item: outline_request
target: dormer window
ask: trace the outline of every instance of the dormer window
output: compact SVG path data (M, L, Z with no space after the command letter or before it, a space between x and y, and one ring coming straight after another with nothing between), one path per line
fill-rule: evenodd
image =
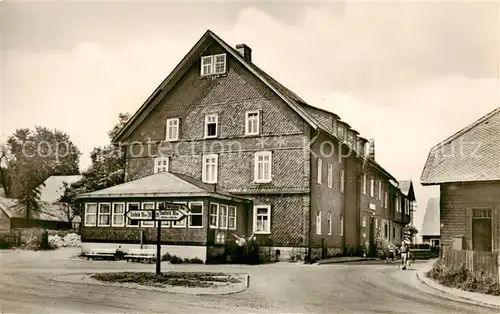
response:
M203 56L201 59L201 76L206 76L220 74L224 74L226 71L226 54L216 54L218 55Z
M351 132L349 132L348 135L348 144L352 146L354 145L354 134Z
M344 127L339 123L337 127L337 134L339 139L342 140L344 139Z

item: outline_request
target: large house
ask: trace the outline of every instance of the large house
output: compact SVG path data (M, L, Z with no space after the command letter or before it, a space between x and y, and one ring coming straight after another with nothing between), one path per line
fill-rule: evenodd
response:
M178 222L162 222L162 251L186 257L197 257L206 260L222 251L239 236L255 235L263 251L274 253L279 249L281 258L285 258L292 252L314 258L339 253L346 247L363 246L370 251L377 235L396 241L401 240L404 226L410 222L410 208L408 197L402 193L395 178L375 161L374 141L367 155L365 147L368 141L336 114L313 107L265 73L252 62L252 49L243 44L232 47L208 30L112 140L124 149L126 157L126 183L103 190L80 195L79 199L85 206L82 231L83 251L104 246L121 245L125 249L142 244L155 244L156 235L153 222L128 220L123 214L129 210L154 208L164 201L186 204L190 209L189 218Z
M441 245L466 250L500 252L500 108L497 108L470 125L448 138L431 149L421 177L422 185L440 185L440 231Z

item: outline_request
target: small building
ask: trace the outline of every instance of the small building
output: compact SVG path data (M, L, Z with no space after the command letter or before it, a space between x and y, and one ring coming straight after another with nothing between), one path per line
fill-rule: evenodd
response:
M440 239L443 246L453 247L457 249L494 252L500 252L500 108L497 108L481 118L440 143L431 149L421 177L421 185L440 185Z
M70 185L82 179L83 175L54 175L46 179L40 188L40 201L52 204L56 204L60 206L70 206L67 204L63 204L58 201L64 193L64 183ZM81 217L77 215L73 216L72 209L71 211L68 207L65 211L69 210L69 219L71 220L72 228L79 231L81 221Z
M0 198L0 233L8 233L15 229L32 228L34 227L54 230L67 229L71 229L71 224L68 220L66 212L59 205L46 202L39 202L40 206L39 210L31 211L29 220L26 219L26 208L17 199Z
M85 207L84 226L82 234L82 252L87 252L91 249L109 248L110 244L119 243L124 249L133 248L139 244L146 245L156 245L157 225L152 221L129 220L126 216L126 211L141 209L156 209L164 202L183 204L189 208L190 212L187 218L177 222L162 222L162 254L168 253L183 256L201 257L204 261L209 256L216 257L220 247L224 249L227 240L237 240L233 235L245 235L250 228L248 216L251 212L251 201L217 189L216 184L207 184L181 174L166 172L161 172L91 193L80 194L78 198L86 200ZM267 219L259 219L258 224L265 228L268 223ZM137 228L141 228L142 233L137 233Z
M439 198L432 198L428 200L428 201L421 229L422 242L428 244L432 246L440 246L440 217Z

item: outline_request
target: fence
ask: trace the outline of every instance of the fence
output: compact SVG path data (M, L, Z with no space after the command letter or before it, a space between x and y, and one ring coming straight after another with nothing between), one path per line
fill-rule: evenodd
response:
M21 237L19 232L10 232L8 233L0 233L0 248L5 248L13 246L19 245L21 241Z
M494 252L488 252L457 250L447 247L441 247L441 263L446 266L460 267L463 264L468 271L483 271L499 281L499 274L498 253Z

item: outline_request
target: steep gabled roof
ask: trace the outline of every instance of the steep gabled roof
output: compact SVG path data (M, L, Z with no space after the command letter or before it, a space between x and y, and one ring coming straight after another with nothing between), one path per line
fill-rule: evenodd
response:
M143 177L136 180L130 181L104 189L88 193L84 193L77 196L77 199L111 198L130 197L212 197L224 199L231 199L235 201L248 201L242 197L238 197L226 192L216 190L215 185L207 184L193 178L180 174L168 172L159 173Z
M280 84L254 65L246 61L238 52L212 32L208 30L160 85L139 109L129 120L125 125L116 135L113 139L113 142L117 142L126 135L133 131L147 115L154 108L161 98L156 96L161 93L165 95L191 66L206 48L210 38L214 40L219 44L230 54L265 84L284 101L312 127L316 130L318 127L314 119L297 104L300 98Z
M428 201L420 234L423 236L440 236L440 198L432 198L428 200Z
M422 173L421 180L422 185L432 185L444 183L461 182L492 181L500 180L500 107L499 107L453 135L432 148L430 152Z
M51 203L57 202L64 192L63 188L64 186L64 182L71 184L80 180L83 177L80 175L68 175L66 176L62 175L60 176L51 176L45 180L44 185L41 186L40 191L40 200Z
M247 62L239 52L224 41L211 31L207 30L204 34L168 76L115 136L113 142L118 142L122 139L127 136L141 123L160 101L181 78L208 46L211 38L221 46L234 58L238 61L261 81L267 86L315 130L320 130L332 137L337 138L336 135L326 130L314 117L310 111L313 108L327 112L338 118L340 118L335 114L310 105L296 94L277 81L261 69L251 62ZM380 165L372 160L367 160L363 157L361 157L376 169L391 179L397 181L393 176Z
M399 181L399 187L401 191L404 195L408 197L409 201L414 201L416 200L414 192L413 185L411 180L406 180L402 181Z

